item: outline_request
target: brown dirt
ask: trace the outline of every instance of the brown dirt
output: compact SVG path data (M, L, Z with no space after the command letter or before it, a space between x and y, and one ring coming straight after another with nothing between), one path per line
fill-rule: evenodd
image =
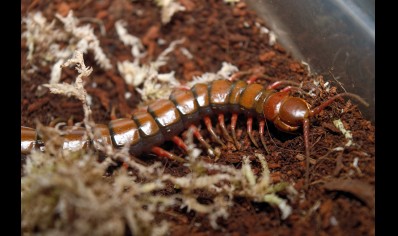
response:
M305 168L303 136L282 134L269 124L268 144L271 154L266 156L274 182L286 181L292 183L300 195L299 199L289 202L293 208L293 213L285 220L281 220L279 210L268 205L255 203L243 198L236 199L227 219L218 221L222 227L221 231L212 229L207 219L199 214L187 213L183 210L177 210L179 217L161 216L174 222L171 229L171 235L374 235L375 226L374 207L375 162L375 145L374 126L363 117L355 105L339 100L311 120L310 142L312 146L311 153L310 180L311 184L307 192L303 189ZM190 80L193 75L200 75L205 72L216 72L224 61L234 64L242 71L261 68L264 74L273 79L305 82L312 81L316 76L308 75L304 66L295 60L278 44L268 46L268 35L260 33L255 21L267 25L242 2L235 5L227 5L223 1L209 0L179 0L188 10L174 14L171 22L163 26L160 21L160 10L150 1L105 0L101 1L43 1L22 1L21 12L23 17L34 11L42 11L46 19L53 19L55 11L64 16L71 8L78 18L93 18L101 20L106 30L106 36L100 36L98 24L92 24L105 54L109 57L114 68L117 61L132 60L131 52L118 38L113 25L118 19L127 21L129 33L139 37L148 51L145 61L155 58L171 41L185 37L185 41L182 46L195 56L189 61L178 49L171 53L169 63L160 69L165 72L175 70L177 78L181 81ZM38 85L49 82L51 67L41 68L29 78L22 76L21 119L22 125L34 127L36 119L45 124L49 123L55 118L68 119L72 115L75 121L82 121L83 113L81 103L75 99L51 94L45 90L38 93ZM89 53L85 57L86 64L95 67L91 78L98 85L94 88L91 83L86 83L86 89L93 99L92 108L95 122L108 123L112 106L116 108L117 115L121 117L129 113L136 107L141 99L132 86L128 86L116 70L105 72L96 65L93 55ZM242 156L264 151L251 145L245 134L245 120L240 119L238 126L243 130L241 139L246 143L241 151L223 150L218 163L239 166ZM342 119L346 129L351 131L355 145L344 148L344 151L331 151L337 147L344 147L346 140L341 132L333 124L334 119ZM316 98L306 96L305 99L314 107L332 95L318 89ZM26 60L27 47L24 39L21 44L21 70L29 69L30 65ZM75 76L73 69L65 69L61 82L70 82ZM124 96L127 90L134 95L128 101ZM156 42L161 38L168 44L160 46ZM169 169L177 175L181 168ZM311 83L304 84L304 89L311 89ZM358 159L358 168L353 165L354 159ZM267 83L260 79L258 83Z

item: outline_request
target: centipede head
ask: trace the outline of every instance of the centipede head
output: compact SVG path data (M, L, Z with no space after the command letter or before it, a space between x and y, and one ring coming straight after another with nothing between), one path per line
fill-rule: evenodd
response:
M305 187L307 190L309 183L309 162L310 156L309 133L310 122L308 118L313 117L332 103L337 99L343 97L350 97L355 99L367 106L370 105L357 95L350 93L343 93L335 95L322 103L318 106L310 110L310 106L304 99L289 96L289 92L285 91L273 93L264 103L263 108L265 118L273 122L278 129L285 132L292 132L297 130L301 126L303 126L304 142L306 159Z
M264 115L266 119L272 121L279 130L286 132L293 132L297 130L310 115L310 107L308 103L304 100L300 98L296 97L291 97L288 92L278 92L271 95L265 102L263 106Z

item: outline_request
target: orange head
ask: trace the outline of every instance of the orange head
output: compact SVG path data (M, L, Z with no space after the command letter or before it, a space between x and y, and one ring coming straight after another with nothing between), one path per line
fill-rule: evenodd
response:
M266 119L274 123L277 128L282 131L287 132L291 132L296 131L311 114L310 108L308 103L304 100L300 98L294 97L289 96L289 92L277 92L273 94L264 102L263 107L264 115Z

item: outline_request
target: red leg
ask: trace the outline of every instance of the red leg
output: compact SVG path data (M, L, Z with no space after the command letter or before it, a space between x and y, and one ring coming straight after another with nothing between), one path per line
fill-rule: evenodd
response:
M116 110L115 106L112 106L111 111L111 112L110 116L111 120L116 120L117 119L116 114Z
M257 143L252 135L252 125L253 121L252 117L249 117L247 120L247 132L250 138L253 143L257 148L259 147Z
M232 139L228 132L226 127L225 124L224 118L224 114L219 114L218 117L218 121L222 130L224 137L226 140L231 141Z
M195 125L191 125L190 127L193 131L194 136L198 139L201 144L206 148L208 153L211 157L215 157L216 154L215 151L211 148L210 144L205 141L203 137L200 133L198 129Z
M265 120L261 120L260 122L259 120L259 130L260 138L264 148L269 155L270 152L268 150L268 149L265 142L264 133L265 124Z
M159 147L153 147L150 151L160 157L164 157L174 161L177 161L183 163L187 162L186 160L180 157L176 156L176 155L165 150Z
M251 73L252 72L248 72L247 71L243 72L237 72L230 76L228 80L233 81L239 80L240 78Z
M188 148L184 142L181 138L177 136L173 136L172 139L173 142L186 153L188 153Z
M245 81L249 84L255 83L257 79L263 78L268 79L267 77L261 74L255 74L251 76Z
M129 164L127 162L123 162L122 164L122 168L127 171L129 167Z
M212 126L211 120L210 117L206 116L204 117L204 121L208 131L209 131L211 135L217 143L218 142L221 146L225 146L225 145L215 132Z
M238 115L239 114L233 113L231 119L231 123L232 137L235 144L235 146L239 151L240 147L236 137L236 129L235 131Z
M57 118L53 119L49 124L49 127L54 127L58 124L62 122L64 122L66 121L62 118Z
M191 88L185 85L180 85L176 87L175 88L175 89L187 91L187 90L191 90L189 89Z
M284 80L279 80L281 81L277 81L267 86L267 89L275 89L280 86L283 85L293 85L297 87L298 89L300 85L300 84L296 82L292 81Z

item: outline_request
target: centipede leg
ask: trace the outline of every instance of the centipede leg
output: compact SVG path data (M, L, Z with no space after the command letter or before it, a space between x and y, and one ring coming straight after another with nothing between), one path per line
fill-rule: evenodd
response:
M155 154L160 157L164 157L169 159L172 160L177 161L183 163L187 162L186 160L180 157L176 156L176 155L165 150L159 147L156 146L151 148L151 152Z
M237 149L238 151L240 148L239 143L238 143L236 135L236 130L235 130L238 117L238 114L237 113L233 113L231 119L231 125L232 137L235 144L235 146Z
M252 142L257 148L259 147L252 134L252 128L253 118L251 117L250 116L247 120L247 132Z
M293 88L297 88L295 87L299 88L300 85L301 84L293 81L285 80L279 80L281 81L277 81L267 86L267 89L275 89L280 86L282 85L294 85L294 87L292 87L289 89ZM291 86L287 86L289 87Z
M228 132L226 127L225 125L224 118L224 114L219 114L218 117L218 121L222 130L223 134L225 139L229 141L232 141L232 139Z
M74 122L74 120L73 122L74 118L72 114L69 119L67 121L67 125L69 126L73 126Z
M252 72L245 71L245 72L238 71L240 72L237 72L231 75L228 80L233 81L235 81L246 75L248 75Z
M249 84L251 84L257 82L255 81L261 78L263 78L267 79L268 78L264 75L258 74L256 74L251 76L245 81Z
M117 119L116 114L116 110L115 106L112 106L111 111L111 112L110 116L111 120L116 120Z
M267 153L267 154L271 153L268 151L268 149L265 142L264 133L265 124L265 120L261 120L260 122L259 120L259 132L261 141L263 146Z
M181 138L177 136L173 136L171 140L180 148L186 153L188 153L188 148L187 146Z
M54 119L49 123L49 127L54 127L58 124L62 122L64 122L66 121L62 118L59 117Z
M204 117L204 121L208 131L209 131L211 135L217 143L218 142L221 146L225 146L225 145L215 132L212 126L211 120L210 117L206 116Z
M208 142L206 142L202 135L200 133L198 129L195 125L191 125L190 127L193 131L194 136L198 139L201 144L206 148L208 153L211 157L215 157L216 155L215 151L212 148Z

